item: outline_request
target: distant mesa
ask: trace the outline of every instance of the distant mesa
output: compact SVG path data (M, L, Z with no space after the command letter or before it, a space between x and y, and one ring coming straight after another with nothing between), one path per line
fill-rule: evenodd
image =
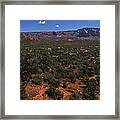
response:
M21 40L36 41L44 40L44 39L46 40L51 38L57 40L55 41L59 41L59 39L62 40L62 39L65 40L65 39L71 42L72 41L77 38L78 39L82 39L80 38L85 39L99 39L100 37L100 28L83 28L76 30L65 31L61 31L45 32L21 32L20 37Z

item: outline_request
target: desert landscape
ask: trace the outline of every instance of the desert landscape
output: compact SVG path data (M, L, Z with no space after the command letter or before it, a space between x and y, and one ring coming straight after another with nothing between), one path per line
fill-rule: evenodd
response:
M81 29L63 31L31 32L20 32L20 99L23 100L100 100L100 28L79 28Z

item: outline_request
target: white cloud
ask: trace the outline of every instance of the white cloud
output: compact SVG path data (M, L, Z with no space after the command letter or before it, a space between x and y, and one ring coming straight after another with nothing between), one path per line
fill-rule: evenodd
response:
M45 24L47 22L42 20L41 20L37 23L41 24Z
M42 20L42 24L45 24L47 22L43 21Z
M41 24L43 22L39 21L38 23Z
M54 25L58 28L61 26L58 24Z

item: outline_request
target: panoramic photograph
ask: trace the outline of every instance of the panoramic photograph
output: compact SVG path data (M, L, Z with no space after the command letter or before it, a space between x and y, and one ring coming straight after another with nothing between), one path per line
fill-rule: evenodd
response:
M100 20L20 20L20 100L100 100Z

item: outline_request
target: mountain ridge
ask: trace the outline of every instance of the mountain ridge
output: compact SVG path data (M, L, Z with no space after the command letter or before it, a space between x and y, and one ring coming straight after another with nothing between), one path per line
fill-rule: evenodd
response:
M82 28L75 30L59 31L52 31L46 32L48 31L44 32L39 31L41 32L20 32L20 36L21 40L37 40L45 38L47 39L48 38L55 38L62 39L60 38L65 39L63 38L67 39L66 38L68 39L79 38L77 39L81 38L85 38L83 39L88 38L88 39L91 38L89 39L95 38L99 39L100 37L100 28Z

